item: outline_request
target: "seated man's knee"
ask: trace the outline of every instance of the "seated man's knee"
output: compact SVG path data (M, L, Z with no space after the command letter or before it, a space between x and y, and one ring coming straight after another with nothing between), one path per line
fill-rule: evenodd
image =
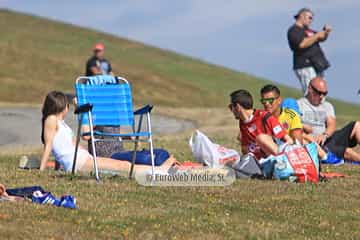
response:
M355 151L354 149L350 148L346 148L344 152L344 154L343 158L346 160L352 161L356 161L356 162L360 161L360 154Z

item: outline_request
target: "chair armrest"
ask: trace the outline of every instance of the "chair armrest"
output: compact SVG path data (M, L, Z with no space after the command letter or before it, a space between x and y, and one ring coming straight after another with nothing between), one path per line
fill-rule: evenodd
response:
M87 112L91 111L93 107L93 105L89 103L85 103L87 104L84 104L80 106L76 107L75 111L73 112L76 114Z
M153 107L153 105L149 105L149 104L145 106L135 111L134 110L134 115L140 115L144 114L149 113L152 111Z

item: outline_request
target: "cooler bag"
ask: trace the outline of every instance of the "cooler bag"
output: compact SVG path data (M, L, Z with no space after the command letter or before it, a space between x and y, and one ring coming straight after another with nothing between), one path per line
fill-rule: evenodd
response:
M265 176L272 176L276 179L282 180L286 179L287 180L299 182L319 182L319 162L318 158L317 147L315 143L310 143L303 146L291 145L287 146L283 152L278 155L269 157L261 162L261 165Z

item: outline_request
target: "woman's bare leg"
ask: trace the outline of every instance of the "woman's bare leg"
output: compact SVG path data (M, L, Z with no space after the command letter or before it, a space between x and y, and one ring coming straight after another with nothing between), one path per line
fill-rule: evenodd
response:
M116 160L109 158L97 157L97 160L98 168L102 170L108 170L121 171L128 172L130 171L131 163L127 161L121 160ZM176 159L172 156L164 162L161 166L155 167L156 170L166 170L176 162ZM80 170L80 171L84 172L88 172L93 170L94 168L93 163L93 159L89 156L84 164ZM147 165L135 164L134 166L134 170L138 172L141 171L149 170L151 169L151 165Z

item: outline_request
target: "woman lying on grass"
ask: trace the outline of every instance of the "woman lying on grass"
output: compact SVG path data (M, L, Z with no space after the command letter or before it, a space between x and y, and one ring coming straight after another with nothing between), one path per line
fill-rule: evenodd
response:
M41 140L44 145L44 149L41 160L40 171L45 169L51 152L52 152L57 163L63 166L66 172L70 172L72 168L75 150L75 141L73 133L70 127L65 123L64 119L68 112L69 106L67 99L64 93L57 91L51 91L46 97L42 109L42 127ZM126 161L117 160L109 158L104 158L98 157L98 165L99 169L121 171L129 171L131 164ZM93 168L93 158L88 151L83 148L79 147L77 154L76 171L87 172L91 171ZM161 165L157 169L168 169L175 161L175 159L171 157ZM147 165L135 165L135 171L139 171L151 169L151 166Z

